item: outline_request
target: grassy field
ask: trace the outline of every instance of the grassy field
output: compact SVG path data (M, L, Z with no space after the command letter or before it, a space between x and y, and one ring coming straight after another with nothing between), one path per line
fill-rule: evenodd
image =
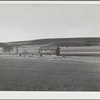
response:
M100 56L100 46L83 46L81 47L60 47L60 53L61 55L74 56Z
M50 59L49 57L45 58L30 59L24 58L15 58L9 57L11 58L0 57L0 91L100 91L100 58L98 57L77 57L55 58L57 57L53 58Z
M100 52L100 46L81 46L83 47L79 46L81 47L60 47L61 52Z

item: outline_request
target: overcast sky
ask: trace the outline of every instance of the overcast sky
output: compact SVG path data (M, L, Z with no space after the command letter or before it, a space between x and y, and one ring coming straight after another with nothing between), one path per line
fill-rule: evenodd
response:
M46 38L59 38L78 37L100 37L100 5L85 5L78 4L80 5L70 4L64 4L60 5L56 4L44 4L46 5L40 4L28 4L24 5L18 4L11 4L13 5L5 4L6 5L0 4L0 42L17 41L30 40Z

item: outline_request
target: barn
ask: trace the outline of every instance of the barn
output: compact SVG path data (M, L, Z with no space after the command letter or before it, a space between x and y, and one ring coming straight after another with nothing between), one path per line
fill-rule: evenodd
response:
M40 56L45 55L55 55L59 56L60 54L60 48L56 46L43 46L39 48L39 52Z

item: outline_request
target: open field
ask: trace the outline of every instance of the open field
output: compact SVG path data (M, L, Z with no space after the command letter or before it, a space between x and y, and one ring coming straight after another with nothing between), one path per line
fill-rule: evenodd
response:
M60 53L61 55L70 56L100 56L100 46L84 46L80 47L61 47L60 49Z
M62 52L60 53L61 57L62 55L67 56L100 56L100 52Z
M61 58L63 57L59 57L53 56L55 57L50 57L46 56L48 57L36 57L31 58L25 57L27 58L19 57L0 57L0 90L3 91L100 91L100 57L80 57L82 56L76 57L76 56Z
M100 46L83 46L77 47L79 46L75 47L61 47L61 52L100 52Z

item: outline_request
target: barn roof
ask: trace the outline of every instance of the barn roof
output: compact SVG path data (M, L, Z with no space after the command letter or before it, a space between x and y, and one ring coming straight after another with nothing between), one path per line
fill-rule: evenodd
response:
M55 46L42 46L42 48L41 46L39 50L55 50L59 47Z

